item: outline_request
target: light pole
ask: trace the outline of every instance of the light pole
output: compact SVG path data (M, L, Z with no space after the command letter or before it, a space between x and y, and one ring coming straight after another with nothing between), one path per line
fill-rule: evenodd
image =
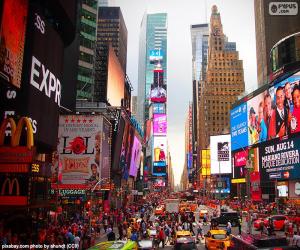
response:
M98 185L100 185L102 182L103 181L107 179L108 178L102 178L93 186L94 187L90 189L91 195L90 210L90 212L93 212L92 211L93 204L92 200L93 202L93 197L94 191ZM91 213L90 213L89 218L89 232L91 238L91 219L92 213Z

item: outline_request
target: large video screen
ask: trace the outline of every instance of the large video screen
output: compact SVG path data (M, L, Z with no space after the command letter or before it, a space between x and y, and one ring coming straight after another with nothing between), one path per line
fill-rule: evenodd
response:
M166 136L167 132L167 118L166 114L154 114L153 117L153 134L154 136L159 135Z
M134 137L133 146L132 144L131 158L129 174L131 176L136 177L137 175L138 168L140 164L142 148L142 145L140 141L136 135Z
M300 80L300 74L298 71L297 73L280 82L266 90L251 98L246 102L238 106L231 110L231 129L232 151L242 148L273 139L291 135L292 134L300 132L300 88L299 84Z
M28 9L28 0L3 0L3 7L0 30L0 77L4 79L11 84L16 87L21 88L21 81L24 49L26 28Z
M161 69L157 69L159 70L154 70L154 73L153 84L151 84L150 98L151 102L156 103L165 103L167 98L167 88L165 83L164 82L163 78L164 71Z
M124 73L120 63L112 47L110 45L109 50L108 68L107 85L107 99L110 105L113 106L121 106L121 101L124 97L125 73L124 75Z
M211 170L211 174L220 174L231 173L231 139L229 134L227 135L210 136L210 144Z

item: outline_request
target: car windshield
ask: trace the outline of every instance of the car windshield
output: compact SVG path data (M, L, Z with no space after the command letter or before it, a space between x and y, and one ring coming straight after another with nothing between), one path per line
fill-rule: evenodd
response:
M215 234L211 236L213 237L211 238L216 239L226 239L226 234Z
M196 250L197 248L195 243L194 242L190 242L188 243L176 243L175 247L173 248L176 250Z

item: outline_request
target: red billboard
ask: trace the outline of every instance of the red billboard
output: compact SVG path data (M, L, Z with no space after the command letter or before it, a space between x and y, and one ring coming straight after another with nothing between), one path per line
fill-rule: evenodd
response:
M0 31L0 77L4 79L8 82L16 87L20 88L21 84L21 80L23 61L26 28L28 8L28 0L4 0L3 4L3 8Z
M250 177L251 187L250 192L251 190L251 197L253 201L261 201L261 197L262 191L261 193L260 178L260 173L258 172L252 172L251 174L250 172Z
M241 151L234 154L234 166L237 167L245 166L247 162L248 156L248 149L247 151L245 150L246 151Z

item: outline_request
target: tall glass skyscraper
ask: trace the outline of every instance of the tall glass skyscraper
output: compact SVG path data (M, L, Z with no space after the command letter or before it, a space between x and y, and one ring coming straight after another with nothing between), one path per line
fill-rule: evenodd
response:
M137 118L139 122L143 125L145 121L149 118L149 97L151 84L153 83L153 73L154 65L150 64L149 57L151 50L160 49L164 55L162 63L161 61L162 68L164 71L164 82L166 82L167 76L167 14L163 13L149 14L145 13L143 19L141 23L140 38L139 51L139 64L138 83Z

